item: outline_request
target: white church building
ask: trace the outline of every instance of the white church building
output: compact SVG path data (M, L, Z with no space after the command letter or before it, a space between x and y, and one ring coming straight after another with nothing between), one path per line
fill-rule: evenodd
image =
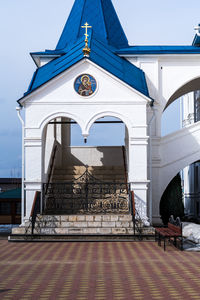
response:
M74 4L55 50L30 53L37 67L27 91L19 101L18 114L22 123L23 135L23 155L22 178L23 182L22 209L22 224L26 223L31 214L36 191L40 191L40 215L57 216L71 216L71 220L79 221L80 231L89 225L89 221L99 220L100 226L107 230L99 230L98 233L123 233L117 220L132 220L125 217L134 213L136 218L140 218L145 226L161 223L159 208L161 198L167 186L177 173L192 163L200 159L200 125L199 121L166 136L161 137L161 121L163 112L173 101L190 92L200 89L200 31L197 27L193 44L188 46L143 46L129 45L111 0L75 0ZM93 124L102 123L112 126L112 120L123 123L125 128L124 137L124 147L116 146L87 146L77 147L71 146L71 126L76 123L80 128L83 138L87 143ZM21 110L25 111L25 120L21 116ZM110 231L109 227L116 227Z

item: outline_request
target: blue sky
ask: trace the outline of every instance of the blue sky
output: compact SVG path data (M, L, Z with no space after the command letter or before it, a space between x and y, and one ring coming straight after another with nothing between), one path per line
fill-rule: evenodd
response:
M19 176L20 172L21 158L21 127L15 111L16 101L26 90L31 79L32 75L35 70L35 65L29 55L30 52L38 51L46 49L54 49L61 34L62 30L72 6L74 0L12 0L0 0L0 35L1 39L0 66L0 135L0 177ZM200 21L200 0L169 0L165 1L155 0L150 1L148 0L141 1L131 0L112 0L130 44L169 44L191 45L194 35L194 28ZM179 125L179 119L176 124L170 122L172 129L168 125L163 129L166 134L171 131ZM173 114L177 117L177 105L171 108ZM166 113L165 121L166 125L169 117Z

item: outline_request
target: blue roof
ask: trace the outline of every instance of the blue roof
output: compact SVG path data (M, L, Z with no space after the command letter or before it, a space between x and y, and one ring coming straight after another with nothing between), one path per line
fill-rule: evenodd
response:
M117 15L111 0L75 0L75 2L72 9L65 26L59 41L57 45L56 50L61 50L74 43L80 38L84 35L84 29L80 27L87 22L92 26L93 32L96 39L100 40L106 44L113 46L117 48L128 47L128 41L126 37Z
M114 53L114 50L110 47L99 41L94 38L89 38L89 46L91 49L90 57L87 58L90 60L123 81L143 94L148 97L149 95L144 72L129 62L125 59L120 57ZM85 46L84 37L82 37L66 54L60 57L55 59L47 64L37 69L34 75L28 90L24 95L25 96L29 94L47 82L63 72L78 62L85 58L82 50Z
M147 55L155 54L159 55L160 54L200 54L200 47L192 46L153 46L149 45L151 46L131 46L126 48L122 48L118 50L116 50L116 54L127 55L140 55L149 54Z

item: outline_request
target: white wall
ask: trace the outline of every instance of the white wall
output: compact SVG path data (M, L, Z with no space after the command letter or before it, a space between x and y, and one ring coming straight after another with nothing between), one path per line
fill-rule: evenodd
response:
M99 166L123 166L123 156L122 147L114 146L110 146L90 147L84 146L82 147L67 147L63 148L63 156L62 167L77 165Z

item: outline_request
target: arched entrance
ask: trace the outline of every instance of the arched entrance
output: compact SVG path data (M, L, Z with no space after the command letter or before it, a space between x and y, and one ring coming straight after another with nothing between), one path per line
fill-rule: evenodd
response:
M58 116L48 122L43 131L43 170L42 174L43 182L43 190L42 194L43 204L42 209L44 214L110 214L129 213L129 203L128 184L127 180L128 176L128 130L125 124L119 119L111 117L101 117L98 119L94 119L92 123L88 122L88 133L84 135L77 122L69 118ZM115 134L120 135L119 139L113 138ZM115 126L119 129L113 128Z

